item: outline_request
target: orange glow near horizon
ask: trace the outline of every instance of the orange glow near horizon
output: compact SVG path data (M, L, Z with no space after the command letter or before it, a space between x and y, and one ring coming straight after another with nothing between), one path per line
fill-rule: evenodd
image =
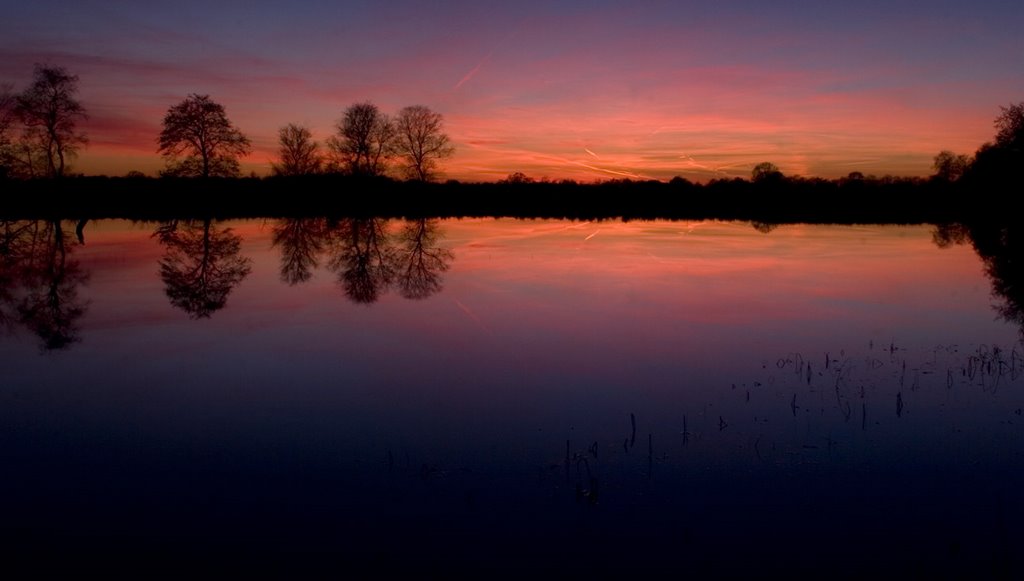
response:
M836 122L822 121L821 126L734 121L723 117L672 118L653 116L622 119L582 118L569 127L561 116L511 115L506 119L483 119L451 115L446 119L447 131L456 147L456 154L442 163L445 178L467 181L493 181L518 171L535 178L572 179L584 182L618 178L667 180L678 175L694 181L748 176L752 167L762 161L773 161L785 174L834 178L856 171L878 175L917 176L930 175L932 158L941 149L972 153L988 136L984 118L961 118L958 126L933 130L927 117L903 118L903 133L895 139L884 131L888 121L884 108L870 127L859 126L856 133ZM155 151L155 137L133 133L128 138L105 135L104 127L89 130L93 143L76 159L75 170L88 174L122 175L134 169L154 176L163 166L163 160ZM243 174L267 175L278 153L271 137L277 130L268 125L260 134L252 136L255 151L242 161ZM316 134L320 143L331 134L320 129Z
M155 148L163 113L190 93L207 94L226 107L229 118L253 142L254 152L242 161L243 174L267 175L277 152L277 129L289 123L305 124L322 144L348 105L369 100L391 115L407 105L422 104L442 114L456 153L443 163L443 178L489 182L519 171L536 178L588 181L622 178L667 180L678 175L695 181L746 176L757 162L773 161L785 174L836 178L857 170L868 175L929 176L934 155L944 149L970 154L993 136L992 122L999 108L1024 96L1024 78L1009 55L1020 54L1023 11L981 2L968 6L943 0L927 16L907 7L855 5L808 8L785 1L765 15L759 6L621 6L571 2L556 6L528 1L508 6L373 7L348 12L331 3L313 2L304 10L238 12L183 0L173 8L142 4L113 11L66 7L47 11L48 0L16 8L11 18L23 25L0 40L0 81L21 89L30 80L33 63L54 63L80 76L80 97L91 117L81 124L91 141L74 164L77 172L120 176L134 169L154 176L164 165Z

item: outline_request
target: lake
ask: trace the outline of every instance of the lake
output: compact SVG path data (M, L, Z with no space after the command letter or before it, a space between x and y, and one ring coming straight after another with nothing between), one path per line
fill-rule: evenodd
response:
M555 572L744 575L773 571L802 576L889 574L1020 576L1024 472L1024 351L1013 232L954 226L857 226L667 221L268 219L264 220L148 222L5 222L0 225L0 436L2 533L6 560L31 565L37 572L100 571L121 576L229 572L416 574L544 575Z

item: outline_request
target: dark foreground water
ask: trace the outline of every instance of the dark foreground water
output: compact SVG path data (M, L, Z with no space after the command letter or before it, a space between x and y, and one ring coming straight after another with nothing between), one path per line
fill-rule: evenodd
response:
M38 573L95 571L122 576L292 574L549 576L556 573L736 576L771 572L820 578L880 574L1020 576L1024 524L1024 359L1014 283L1021 263L1006 253L1005 235L925 226L835 226L665 222L267 220L238 222L6 222L0 227L0 531L5 562Z

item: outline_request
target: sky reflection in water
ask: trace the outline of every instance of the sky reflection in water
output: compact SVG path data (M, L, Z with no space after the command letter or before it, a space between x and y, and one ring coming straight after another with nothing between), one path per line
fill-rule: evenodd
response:
M51 225L41 224L31 270L6 268L0 423L5 444L4 537L23 554L165 550L171 538L181 555L270 560L297 552L402 567L413 557L427 571L490 567L515 553L517 566L581 566L567 555L587 551L586 567L654 567L669 558L723 573L776 567L808 572L837 561L844 571L876 570L889 561L904 572L945 569L996 573L1020 569L1008 548L1021 539L1019 488L1022 353L1018 325L998 318L991 283L970 243L937 248L931 226L782 226L765 233L742 223L506 221L267 220L164 224L105 221L85 224L82 246L68 222L57 245ZM42 305L53 287L74 300L67 340L61 345L26 321L25 296ZM793 546L809 552L794 562Z

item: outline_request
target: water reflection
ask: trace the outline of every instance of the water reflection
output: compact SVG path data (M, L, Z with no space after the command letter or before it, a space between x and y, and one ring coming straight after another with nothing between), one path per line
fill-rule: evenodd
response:
M453 258L453 252L438 245L440 238L439 228L436 220L421 219L407 222L400 233L401 244L397 256L398 265L397 272L397 285L402 296L411 299L424 299L442 290L442 280L441 273L447 271Z
M252 554L321 555L349 564L381 547L396 547L380 559L415 563L478 556L482 563L543 562L547 548L568 555L652 555L660 571L682 562L725 564L721 577L791 562L795 550L808 574L839 563L852 575L892 560L901 576L948 546L957 554L935 566L959 572L1000 558L989 548L1020 545L1020 528L1001 533L996 518L1021 523L1022 506L1009 500L1024 482L1021 443L1024 365L1016 327L993 320L988 291L1013 286L1013 232L950 227L935 229L939 250L928 227L849 227L785 225L765 234L738 223L507 221L304 220L218 223L145 224L141 232L124 223L87 223L82 247L65 222L66 260L92 270L90 311L81 324L88 340L58 359L23 356L35 346L0 349L0 432L9 458L1 488L8 536L33 548L45 546L62 555L82 540L98 539L104 559L112 547L144 554L174 537L187 550L235 556L221 539L252 541ZM236 275L221 296L232 308L198 325L167 305L165 271L200 270L204 245L227 250ZM4 256L27 253L15 224L6 224ZM7 262L0 272L4 297L23 284ZM0 302L19 329L17 303ZM512 560L495 547L525 547ZM190 368L189 382L170 370Z
M229 294L251 271L251 260L240 255L241 238L229 228L222 229L214 226L210 219L199 222L188 221L184 222L174 221L162 223L154 234L166 250L159 264L161 278L165 285L165 291L172 305L183 310L193 319L207 318L225 306Z
M294 218L279 220L273 229L272 238L273 246L280 248L281 255L280 264L280 277L282 281L292 286L311 280L313 272L319 265L319 257L324 251L328 232L326 219L321 218Z
M347 297L354 302L366 304L376 302L382 292L393 282L395 273L395 249L390 242L386 228L387 221L382 219L348 219L338 223L332 231L328 268L335 273Z
M277 220L271 228L271 244L279 253L279 279L292 287L310 282L319 268L333 275L346 299L358 304L373 304L390 290L407 299L422 300L443 291L445 275L456 257L445 242L439 219L393 220L378 218L293 218ZM38 336L43 350L66 349L81 339L81 322L89 303L79 295L90 275L75 257L95 222L0 221L0 326L10 330L23 327ZM171 220L158 225L153 236L164 249L158 264L159 275L170 303L193 319L208 318L225 306L231 293L250 275L254 262L242 253L243 238L237 231L210 220ZM982 262L1000 317L1019 326L1024 336L1024 271L1019 229L1013 225L975 224L947 224L935 226L932 239L937 246L970 245ZM771 238L777 224L751 223L754 228Z
M86 311L87 302L79 297L79 288L88 281L88 275L72 257L76 243L68 239L59 221L3 221L0 237L0 323L9 328L21 324L39 337L43 350L63 349L80 340L79 321Z
M1014 226L990 224L944 224L936 227L933 233L933 239L937 246L943 248L953 245L971 244L984 266L984 272L991 281L993 297L999 302L992 306L1003 320L1018 324L1024 337L1024 244L1022 244L1020 229Z
M423 219L398 222L374 218L330 220L323 218L280 219L272 229L272 245L280 251L280 280L291 286L307 283L322 265L335 275L347 299L360 304L372 304L391 288L407 299L425 299L443 290L443 277L454 258L452 251L442 246L443 239L437 220ZM59 221L7 221L0 222L0 326L10 331L22 326L39 336L43 350L65 349L80 340L80 320L86 312L88 303L80 297L80 288L89 281L89 274L72 255L85 243L88 220L74 222L74 234ZM158 263L160 277L170 303L193 319L208 318L225 306L230 295L252 271L252 260L241 253L243 238L230 227L220 227L212 219L200 220L173 220L160 223L152 235L165 250Z
M273 245L281 250L280 279L291 286L309 281L325 256L327 269L334 273L347 298L356 303L369 304L376 302L388 289L394 287L404 297L410 299L424 299L441 291L443 287L443 273L448 270L454 258L452 251L440 245L443 239L436 219L407 220L397 228L387 219L373 218L354 218L339 220L296 218L279 220L272 230Z

